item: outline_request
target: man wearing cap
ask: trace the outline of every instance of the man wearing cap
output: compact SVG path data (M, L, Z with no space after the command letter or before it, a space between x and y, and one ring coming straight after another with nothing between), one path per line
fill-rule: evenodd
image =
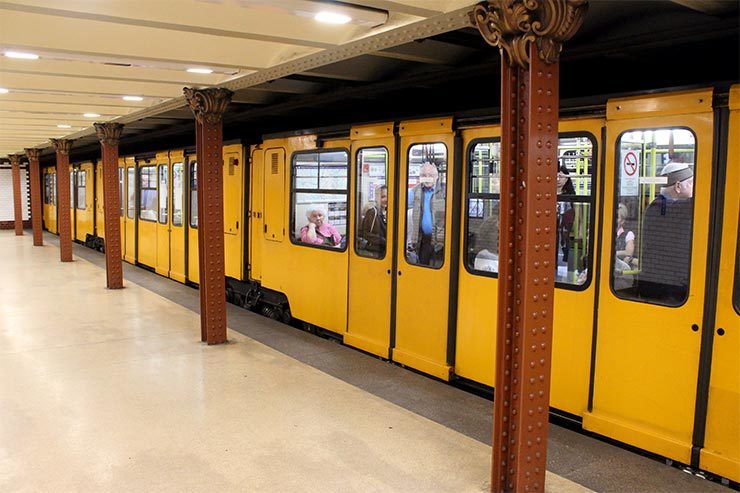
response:
M641 271L639 275L638 287L641 297L647 300L674 306L682 304L686 299L688 294L693 210L693 185L694 179L692 166L686 163L670 162L663 167L660 176L664 181L659 194L646 210L643 217L642 240Z

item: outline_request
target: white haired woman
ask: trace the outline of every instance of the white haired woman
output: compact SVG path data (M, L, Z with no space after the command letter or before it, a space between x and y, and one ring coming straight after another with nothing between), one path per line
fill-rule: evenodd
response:
M302 227L300 231L300 237L302 242L310 244L334 247L339 246L341 242L341 236L335 227L326 221L326 214L324 209L320 207L311 207L306 212L308 224Z

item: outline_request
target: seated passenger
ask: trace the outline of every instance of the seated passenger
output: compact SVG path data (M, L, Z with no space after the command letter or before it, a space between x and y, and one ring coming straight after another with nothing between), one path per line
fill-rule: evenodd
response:
M326 214L323 208L317 207L312 207L305 212L308 220L308 224L300 229L300 237L302 242L317 245L321 245L335 247L340 246L342 238L334 226L325 221Z
M381 257L385 254L386 246L387 222L387 215L388 197L386 185L380 185L377 190L376 195L379 199L379 206L371 205L366 211L362 221L360 234L362 240L359 245L360 249L376 254L375 256Z
M636 266L638 260L634 258L635 244L635 234L630 230L625 228L626 223L628 216L628 210L626 204L619 203L617 213L617 227L615 245L617 259L630 266Z

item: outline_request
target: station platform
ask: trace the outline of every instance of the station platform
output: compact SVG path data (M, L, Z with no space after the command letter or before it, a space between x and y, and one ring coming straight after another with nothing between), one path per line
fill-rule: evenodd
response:
M200 342L198 290L124 263L125 290L105 290L104 255L75 244L75 262L60 263L56 236L45 234L45 247L33 247L30 233L17 238L12 231L0 231L0 469L0 491L399 491L440 492L487 491L489 487L492 402L484 398L229 304L229 344L208 347ZM726 492L730 489L600 440L551 424L549 442L547 492L619 491L684 492Z

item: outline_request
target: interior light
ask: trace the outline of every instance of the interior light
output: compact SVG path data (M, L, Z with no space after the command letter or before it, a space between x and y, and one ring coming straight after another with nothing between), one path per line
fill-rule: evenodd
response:
M39 56L35 54L31 53L19 52L11 51L7 51L3 53L6 57L20 59L26 59L35 60L39 58Z
M84 113L83 116L87 118L96 118L101 116L100 114L94 113Z
M5 88L0 88L0 94L5 94L9 93L9 90Z
M57 128L63 129L67 129L72 128L72 126L67 124L59 124L58 123Z
M345 24L351 22L352 18L346 15L326 11L322 11L317 13L314 17L315 20L321 22L331 24Z
M143 97L137 96L123 96L123 98L122 99L126 101L143 101Z
M188 67L187 72L191 73L204 74L209 74L213 73L213 69L203 68L189 68Z

